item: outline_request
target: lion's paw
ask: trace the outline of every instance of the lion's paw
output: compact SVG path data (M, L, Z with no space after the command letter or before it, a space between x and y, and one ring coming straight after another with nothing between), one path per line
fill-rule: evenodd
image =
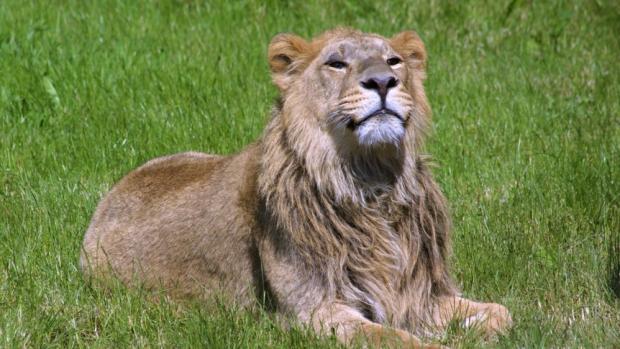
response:
M487 338L491 338L495 337L499 334L505 334L512 326L512 318L507 308L499 304L489 303L483 306L477 313L464 319L461 325L465 328L473 328L481 330Z

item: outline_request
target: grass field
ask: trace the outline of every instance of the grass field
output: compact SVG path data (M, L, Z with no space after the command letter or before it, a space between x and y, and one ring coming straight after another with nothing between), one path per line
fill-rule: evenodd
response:
M391 1L319 1L315 2L257 1L37 1L1 0L0 5L0 347L85 347L329 348L336 345L334 339L318 339L303 329L281 330L266 314L213 306L147 301L144 294L119 287L105 292L83 282L77 263L81 240L97 201L123 174L152 157L189 150L232 154L260 135L276 92L267 73L266 47L273 34L289 30L308 37L339 24L389 35L405 29L416 29L427 44L429 55L427 90L434 112L434 128L426 149L441 166L434 172L449 200L454 222L454 274L466 296L505 304L513 313L516 328L492 347L620 347L620 302L613 291L620 254L620 3L616 1ZM483 344L474 334L455 330L442 340L449 346L477 347Z

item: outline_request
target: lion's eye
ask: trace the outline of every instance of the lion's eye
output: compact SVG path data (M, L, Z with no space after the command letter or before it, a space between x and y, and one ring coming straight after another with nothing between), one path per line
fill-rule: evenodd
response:
M333 61L329 61L325 64L332 68L339 69L343 69L347 67L347 63L340 61L335 60Z
M402 60L398 57L393 57L388 59L387 60L387 64L391 66L393 66L398 64L402 62Z

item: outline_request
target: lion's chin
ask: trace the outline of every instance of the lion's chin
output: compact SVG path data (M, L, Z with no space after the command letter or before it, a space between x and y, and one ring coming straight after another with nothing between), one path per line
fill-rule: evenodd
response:
M402 120L397 117L388 115L382 115L366 121L355 129L354 132L357 137L358 144L365 147L375 147L385 145L394 145L398 146L401 142L405 134L405 128Z

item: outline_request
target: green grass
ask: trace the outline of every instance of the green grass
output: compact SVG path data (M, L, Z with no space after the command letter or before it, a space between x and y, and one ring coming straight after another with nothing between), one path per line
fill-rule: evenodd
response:
M154 156L189 150L232 154L260 135L276 92L267 73L266 46L273 34L289 30L308 37L339 24L389 35L405 29L416 29L425 41L430 55L427 90L434 112L434 131L425 149L441 164L435 173L450 202L454 221L454 274L466 296L505 304L513 313L516 328L493 347L620 347L620 302L612 290L612 270L620 259L611 242L620 240L620 6L617 1L406 1L385 3L377 1L322 1L292 5L284 1L201 2L197 1L28 1L4 0L0 2L0 347L184 347L247 348L334 347L334 339L318 339L303 329L282 330L264 313L239 311L222 306L148 301L143 293L118 287L108 291L92 288L83 280L76 264L82 237L99 198L125 173ZM456 330L443 341L450 346L479 347L481 341L473 334Z

